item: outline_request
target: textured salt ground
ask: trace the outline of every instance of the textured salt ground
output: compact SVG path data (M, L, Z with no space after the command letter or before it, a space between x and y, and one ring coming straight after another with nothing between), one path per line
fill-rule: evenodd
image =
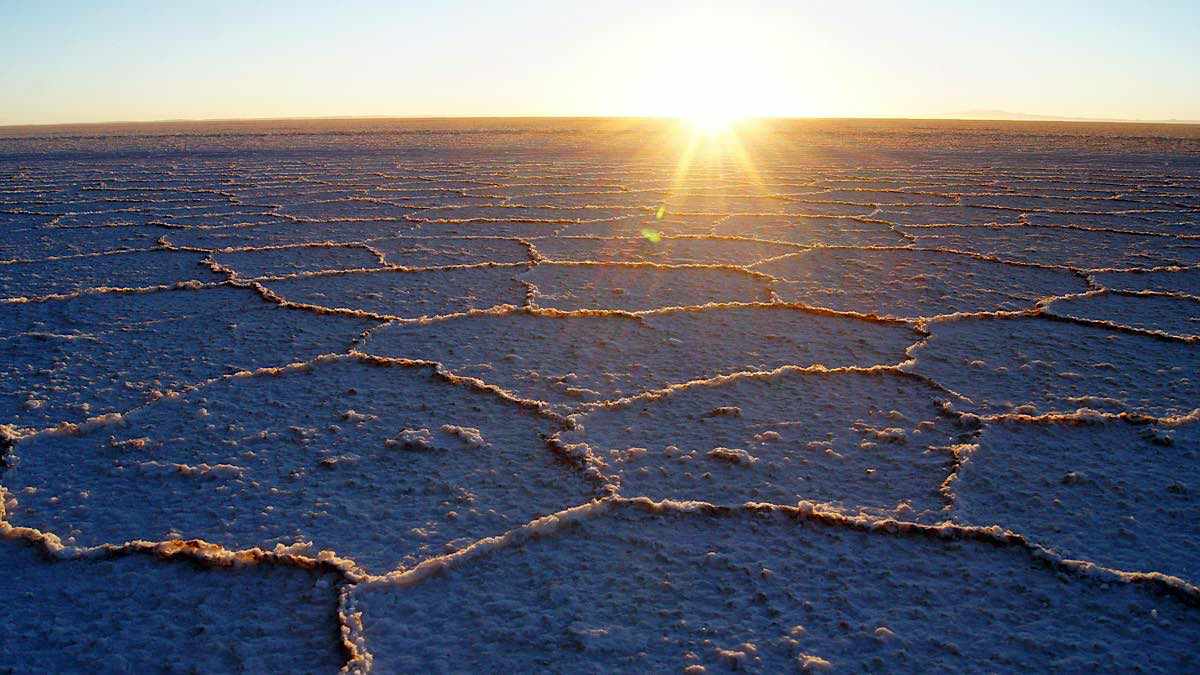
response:
M719 219L712 232L719 235L745 236L804 245L853 245L866 246L875 245L886 246L907 244L908 240L889 226L879 222L867 222L846 218L831 218L816 216L790 216L743 214L735 214Z
M924 185L925 190L950 190L964 198L964 202L977 203L986 198L1013 199L1036 199L1047 198L1105 200L1117 198L1128 199L1129 203L1134 204L1153 202L1152 196L1141 194L1130 194L1126 197L1121 197L1122 194L1127 194L1129 190L1122 190L1120 186L1114 185L1107 188L1103 185L1081 186L1072 187L1068 184L1048 183L1034 184L1027 181L1008 184L1004 189L998 190L996 185L984 186L948 186Z
M520 221L565 223L575 221L595 221L642 215L650 210L638 207L617 208L613 207L544 207L520 205L496 205L494 206L468 206L431 208L413 212L409 216L412 220L435 223L448 223L478 221L485 222L494 220L516 222Z
M917 362L912 369L965 396L987 411L1005 412L1028 406L1036 412L1071 411L1081 408L1163 415L1187 414L1197 407L1200 400L1200 346L1043 318L946 320L930 324L931 338L911 351Z
M124 288L169 285L186 281L217 282L223 279L201 264L204 254L173 251L139 251L112 255L67 258L56 260L0 265L0 295L10 298L15 297L35 298L40 296L65 293L96 287L113 287Z
M635 189L623 189L619 181L581 181L573 179L560 179L549 182L542 182L517 184L508 179L504 184L496 184L482 187L462 185L466 194L478 197L493 197L505 200L518 201L526 201L530 198L584 197L593 196L604 198L626 198L655 205L666 194L668 190L651 188Z
M589 261L646 262L672 264L720 264L747 265L769 258L795 252L797 247L763 242L714 239L665 239L641 237L624 239L558 238L537 239L533 243L541 254L549 260L576 261Z
M528 247L519 241L510 239L414 238L388 238L371 241L370 245L385 255L388 264L412 267L427 267L484 263L482 262L513 263L530 261L530 252Z
M679 499L698 499L727 505L755 501L790 504L804 498L834 502L850 509L894 510L908 518L942 508L939 486L949 473L954 456L946 447L971 434L941 413L935 402L942 393L919 380L892 372L784 372L670 389L659 396L649 396L603 406L577 418L582 428L562 435L565 443L584 442L625 496Z
M511 186L512 177L507 175L500 176L481 168L476 171L459 171L434 175L424 172L409 170L395 171L394 167L386 172L388 177L376 183L377 189L447 190L469 197L486 197L495 191L505 189L505 185ZM535 186L537 191L545 191L547 186L543 183Z
M232 198L233 192L226 190L213 191L202 184L167 187L142 186L138 187L117 185L115 181L112 185L93 184L80 189L79 195L114 203L138 204L143 202L188 205L211 205L215 208L228 207L236 203Z
M718 214L695 214L677 215L664 213L660 218L656 212L647 215L629 216L608 220L563 224L550 233L543 232L542 237L551 234L563 237L600 237L604 238L621 237L643 237L648 232L664 235L689 236L705 236L714 234L714 227L723 217Z
M590 207L632 209L643 209L656 208L662 203L666 193L658 191L607 191L547 192L545 185L537 189L528 190L484 190L487 194L506 198L504 204L521 206L567 208Z
M449 181L442 179L435 182L418 182L402 180L396 181L368 182L361 187L362 193L372 198L397 199L406 202L413 201L422 202L434 200L448 206L474 204L488 205L498 202L495 197L484 194L473 194L469 191L451 185Z
M1187 265L1200 262L1200 249L1180 245L1179 240L1152 236L1114 232L1089 231L1065 228L1011 226L996 228L974 228L960 227L919 229L909 228L910 233L917 236L918 246L954 249L993 256L1006 260L1073 267L1079 269L1145 268L1168 265Z
M233 226L216 228L160 229L157 236L165 236L174 245L210 249L271 246L327 242L350 243L378 237L393 236L412 229L412 224L404 221L372 221L368 220L330 223L306 223L282 222L259 224L248 227Z
M83 200L70 200L63 203L76 212L102 212L130 208L142 211L154 211L164 218L187 217L199 214L220 215L269 211L271 207L261 204L239 202L221 194L206 191L202 188L193 188L190 193L184 189L171 189L159 191L130 190L88 190ZM94 198L95 202L87 201Z
M678 312L634 318L619 316L544 316L522 313L474 316L426 324L392 324L374 330L360 349L373 354L438 361L455 373L476 377L528 398L571 405L586 401L617 398L677 383L745 370L769 370L785 365L865 366L898 363L904 359L904 350L921 336L902 324L865 322L843 317L824 316L793 309L760 307L712 309L701 312Z
M1049 210L1099 212L1119 211L1137 209L1154 208L1154 204L1148 204L1121 198L1094 199L1087 196L1059 197L1040 195L1021 195L989 194L985 195L965 195L960 199L964 205L977 206L999 206L1023 210Z
M138 210L132 207L120 207L97 211L70 212L57 214L35 208L26 210L30 215L24 225L38 224L44 226L70 228L93 227L130 227L145 226L160 216L154 210Z
M0 260L38 260L49 257L85 254L118 249L143 249L153 247L157 239L166 232L161 228L149 226L93 227L49 227L32 224L28 216L24 216L17 224L3 226L4 237L0 237Z
M926 204L922 205L884 206L868 214L872 217L903 225L950 224L973 225L1001 223L1016 223L1020 212L1001 209L992 209L968 206Z
M825 201L844 201L862 204L889 204L903 202L919 202L937 204L952 204L956 199L950 196L930 193L915 194L901 191L878 190L864 189L835 189L813 190L805 189L784 191L786 195L797 200L818 202Z
M381 366L343 357L338 361L256 377L227 379L178 398L163 399L118 421L76 434L42 436L17 443L2 479L15 501L8 509L8 522L55 533L68 544L89 545L138 539L198 538L234 549L312 541L314 554L326 548L376 573L452 550L594 496L594 486L542 440L553 428L552 422L500 397L442 380L429 367Z
M478 267L414 272L387 269L379 272L339 274L264 282L264 286L287 301L330 308L342 308L408 318L463 312L474 309L484 309L499 305L519 305L525 302L526 288L518 280L525 267Z
M527 238L551 236L564 232L570 225L564 222L557 222L510 220L486 220L482 221L448 222L437 221L427 222L410 217L398 233L402 235L421 237L496 237ZM605 220L585 223L585 225L608 226L617 220ZM515 218L516 214L507 214Z
M223 213L211 213L204 209L175 209L173 213L169 209L128 207L124 209L115 209L106 211L71 213L55 218L51 224L58 227L103 227L156 226L161 228L171 226L178 219L177 227L196 226L217 226L241 223L264 223L276 218L267 212L260 210L234 211Z
M540 264L520 274L519 279L534 286L532 297L535 306L564 310L605 309L640 311L664 307L692 306L718 302L753 302L769 300L768 281L737 269L713 267L670 267L572 264Z
M185 560L162 560L143 554L83 560L53 560L21 540L0 539L0 602L5 608L0 635L0 669L10 672L242 672L246 671L335 672L344 659L334 637L339 629L334 611L336 576L269 564L224 568L207 568Z
M51 216L65 215L100 216L125 213L150 213L165 217L211 212L218 213L236 211L235 207L230 204L228 200L217 197L208 199L194 198L186 200L166 199L155 197L142 198L102 197L91 192L54 200L35 200L31 203L21 205L31 212Z
M802 669L951 671L1116 670L1188 671L1195 669L1195 609L1141 586L1055 571L1022 548L966 539L858 530L787 513L661 509L636 504L611 506L606 512L585 514L546 533L459 561L444 572L423 579L361 586L353 591L352 609L363 613L364 634L377 670L389 672L536 668L564 672L634 672L678 670L695 665L714 671L780 672Z
M799 201L795 199L787 200L775 200L768 203L754 201L744 204L742 208L721 207L719 203L695 204L683 204L674 208L667 206L665 213L670 216L680 216L710 214L721 216L733 214L770 215L781 217L793 216L798 217L810 216L843 217L867 217L877 209L873 205L867 204L834 203L815 201Z
M1076 423L1001 423L985 426L977 448L968 452L951 487L955 496L953 514L956 521L981 525L1002 524L1069 558L1086 559L1108 567L1133 571L1158 571L1183 578L1193 584L1200 582L1200 551L1195 544L1200 534L1200 423L1173 427L1088 418Z
M1175 271L1149 272L1138 273L1134 272L1099 273L1092 275L1095 282L1106 288L1118 290L1140 291L1144 290L1182 293L1200 297L1200 267Z
M352 198L363 194L363 187L353 185L341 186L331 183L324 178L306 173L304 178L285 180L282 175L284 171L281 167L275 166L251 173L243 173L234 178L235 184L222 186L222 191L232 195L241 201L270 204L277 206L318 202ZM362 169L369 170L369 166Z
M1195 234L1200 221L1200 213L1192 211L1176 211L1172 210L1149 212L1142 210L1133 210L1128 212L1111 214L1103 213L1055 213L1035 212L1024 214L1027 222L1033 225L1045 225L1056 226L1067 225L1108 228L1118 230L1172 234Z
M867 205L822 203L822 199L818 197L805 204L786 198L766 195L756 196L732 191L727 193L672 194L666 197L661 203L670 214L698 213L784 213L805 212L809 206L814 213L861 215L870 211L871 207Z
M377 255L365 247L344 245L324 247L307 247L299 250L290 248L218 253L211 256L213 260L223 267L231 269L242 278L285 275L322 270L380 268L382 264Z
M782 299L845 311L910 318L964 312L1032 309L1040 298L1086 290L1084 278L1066 271L1009 265L962 255L932 251L813 249L756 265L753 269L780 278L773 288Z
M694 164L681 176L674 158L623 153L574 135L525 134L500 135L420 133L398 135L337 137L304 132L287 137L288 147L259 155L254 149L274 136L205 136L203 141L220 147L219 153L166 150L158 142L114 140L99 158L79 151L80 139L0 140L4 148L29 147L20 165L0 159L0 209L26 209L32 213L0 213L0 224L9 236L0 245L0 258L43 258L61 253L93 253L121 247L152 248L163 234L171 243L209 248L340 242L367 254L356 242L366 242L400 265L532 261L529 248L515 238L571 247L556 237L578 235L641 238L643 229L670 234L747 237L808 246L910 246L916 237L961 236L954 248L993 250L1005 260L1029 260L1109 267L1146 267L1200 260L1195 204L1200 191L1194 162L1177 153L1188 141L1163 141L1156 135L1129 143L1124 130L1105 148L1086 135L1076 148L1073 135L1026 136L991 129L981 133L939 130L904 136L871 133L854 137L854 146L814 155L770 151L755 156L757 176L749 176L739 166ZM169 388L183 388L241 367L277 365L323 351L344 352L348 346L397 355L431 354L447 366L519 394L560 404L559 410L595 410L592 401L736 369L767 369L786 362L862 365L903 362L905 349L924 334L897 324L878 324L848 317L828 317L762 304L737 309L708 306L701 311L657 312L640 316L587 316L589 306L656 309L666 302L704 302L729 295L744 301L741 283L755 278L730 269L660 269L619 264L592 265L585 275L562 280L568 293L576 282L593 286L570 300L583 311L572 318L507 309L408 325L399 322L387 327L313 309L272 307L282 297L230 288L180 292L180 300L167 302L165 317L151 318L157 310L151 300L130 319L107 303L127 303L130 296L103 295L87 306L76 300L37 304L62 306L65 310L44 315L45 324L4 337L19 373L0 380L17 413L34 416L29 426L44 427L65 419L81 423L86 437L43 436L16 442L12 471L22 471L26 448L45 448L47 453L33 467L60 482L91 480L104 470L132 481L142 501L129 500L119 519L114 510L111 523L159 503L157 481L170 487L162 494L186 502L189 497L178 481L200 482L212 487L199 502L208 515L186 514L152 523L161 537L174 536L172 519L190 527L204 517L212 532L270 544L312 538L315 550L325 545L326 530L310 525L330 512L343 521L342 529L359 529L352 538L331 544L339 554L373 549L375 531L403 540L396 552L407 565L523 523L532 515L586 502L592 495L614 487L585 482L583 477L621 479L621 489L671 490L676 473L634 473L621 463L660 469L636 445L599 449L595 456L569 444L572 435L537 437L563 430L552 417L497 416L493 426L518 425L534 437L518 444L533 457L559 457L552 466L585 489L545 495L545 509L522 514L501 508L487 524L460 537L442 524L378 528L374 525L398 514L384 511L388 503L404 503L406 498L375 489L374 477L337 485L332 477L365 458L356 438L325 445L311 430L326 429L322 416L296 410L267 416L266 425L283 417L304 418L278 438L270 437L253 450L260 459L278 451L297 467L295 446L309 449L322 477L288 475L286 480L224 446L233 432L228 425L208 427L180 412L167 421L167 411L189 405L217 409L201 392L230 384L217 383L174 401L153 403L139 412L130 412L131 427L121 427L118 418L82 423L100 410L129 411ZM846 442L853 452L871 450L870 443L899 440L900 423L884 428L865 423L884 412L920 409L944 397L957 409L982 412L1093 408L1181 415L1197 405L1191 346L1179 341L1143 340L1128 329L1141 320L1163 325L1178 320L1166 310L1178 300L1103 312L1122 325L1089 328L1046 318L1034 323L978 322L982 326L1017 326L977 336L964 331L951 346L938 331L957 322L919 320L911 324L934 331L927 345L914 348L917 369L937 366L939 380L971 395L975 404L913 380L910 386L879 394L866 376L836 372L828 377L852 379L828 395L768 396L769 404L741 406L746 414L778 419L780 411L800 409L845 427L845 433L877 436L866 444ZM930 462L909 467L919 478L911 485L927 497L926 503L897 504L856 482L826 472L815 484L845 506L877 512L895 509L899 515L934 523L951 515L955 480L936 486L930 466L938 459L945 477L973 453L982 458L987 448L971 449L1005 424L964 417L959 427L952 412L936 407L937 432L949 439L921 459ZM353 295L358 284L371 285L372 273L353 273L333 289L318 276L312 290L360 306L411 317L426 311L491 304L474 286L449 273L430 280L430 288L366 288L361 298ZM1118 446L1168 464L1174 456L1152 454L1173 450L1185 455L1197 442L1183 427L1174 427L1173 446L1147 448L1121 436L1119 425L1092 433L1064 428L1061 440L1025 439L1026 455L1054 448L1095 454ZM366 414L338 405L333 423L371 440L394 439L391 449L432 446L448 451L450 443L472 444L477 436L462 428L445 432L441 426L371 436L368 414L395 423L393 407ZM973 268L945 278L947 287L968 296L967 304L984 299L1026 308L1040 290L1024 281L1027 268L1002 264L1011 277L981 281ZM603 430L616 439L644 432L643 422L665 420L671 427L653 432L690 439L714 419L737 432L732 406L713 407L699 414L716 413L698 422L672 408L668 401L647 399L647 415L629 416L625 428ZM1105 565L1125 554L1144 555L1136 569L1177 570L1191 554L1168 537L1142 531L1125 552L1117 542L1106 548L1081 548L1080 556ZM728 478L732 496L764 489L760 483L772 456L732 444L692 464L720 464L715 473L736 468L751 468ZM255 398L262 385L251 386L242 398L218 395L226 403L222 419L243 423L275 401L298 399L297 406L319 400L316 394L299 394L289 374L264 398ZM1151 510L1152 497L1140 494L1162 476L1146 473L1144 486L1101 464L1092 474L1133 496L1126 505L1141 521L1157 523L1173 512L1164 498ZM290 249L294 258L261 251L251 255L215 254L287 273L335 266L336 256L319 247ZM1076 551L1064 535L1080 536L1075 521L1045 515L1033 525L1017 529L1044 544ZM56 514L60 522L87 523L98 514L85 499L96 500L95 490L87 498L68 492L63 508L43 505L39 517ZM1160 290L1187 290L1189 272L1152 272L1144 275L1092 273L1093 282L1154 279ZM1029 669L1047 662L1059 643L1036 631L1021 636L1020 646L1045 660L1012 662ZM182 319L181 308L214 291L228 292L233 300L206 321L203 312ZM722 643L729 653L703 652L726 663L707 663L714 670L735 661L748 668L762 652ZM221 518L239 498L230 489L286 502L284 511L268 510L268 498L241 504L257 515ZM679 261L724 259L735 246L712 239L681 257ZM814 405L827 398L834 411L864 396L881 404L862 409L863 425ZM227 311L253 314L251 307L263 313L254 330L227 337ZM346 220L355 209L385 202L403 210L403 215L374 220ZM518 277L531 266L508 268L516 282L509 305L538 299L531 285ZM180 431L159 445L139 439L155 437L139 429L151 409L160 411L151 426ZM61 475L50 464L67 454L92 468L81 478ZM372 491L384 494L382 504L347 515L337 508L349 493L357 505ZM887 279L880 284L903 302L936 305L914 288L894 287ZM323 498L307 491L297 498L288 491L296 480L307 490L318 481L333 484L340 492ZM999 247L982 236L997 229L963 225L994 222L1010 224L1001 234L1012 238ZM939 638L943 627L934 619L907 632L927 642ZM179 329L153 329L153 339L136 339L128 349L116 347L126 335L140 336L157 322L179 324ZM885 598L844 604L856 613L882 611L889 605ZM86 409L81 391L111 376L111 384L101 384L101 398ZM1021 327L1049 324L1059 335L1024 329L1038 346L1030 351L1018 346L1027 339ZM1113 514L1112 495L1104 491L1091 497L1104 518ZM500 494L504 473L484 475L485 495ZM471 389L458 406L473 406L494 395ZM1166 489L1176 499L1181 487L1191 490L1182 469ZM53 349L44 369L36 353L61 340L70 350ZM299 212L318 201L313 220L297 222L288 212ZM518 472L542 475L524 456L513 460ZM544 618L553 636L564 624L551 608ZM1006 379L1006 367L1016 372L1019 363L1039 375ZM81 309L98 314L89 329L81 324L74 313ZM1127 605L1100 600L1101 614L1108 616ZM1109 634L1093 625L1085 639L1102 643ZM982 208L949 204L960 199L965 202L1004 204L1003 208ZM1169 235L1087 232L1079 228L1103 228ZM425 385L402 386L400 393L417 391L410 400L429 394ZM1068 485L1089 490L1088 474L1081 471ZM751 440L770 446L775 437L745 430ZM32 495L21 492L14 507L37 506ZM1088 297L1056 303L1070 307L1093 307ZM635 296L622 304L605 299L615 290ZM1173 628L1194 632L1194 612ZM181 150L196 145L187 134L173 137ZM284 525L261 529L255 524L277 516ZM1050 239L1021 242L1021 235L1046 232ZM0 441L30 430L0 428ZM199 461L228 451L226 465ZM96 540L117 541L124 533L115 528ZM995 628L979 623L974 634L996 636ZM372 571L391 569L393 561L367 564ZM98 327L108 316L117 316L116 329ZM360 628L351 614L344 625L353 635ZM1151 165L1143 160L1155 147L1163 152ZM125 222L122 227L62 227L108 223ZM321 638L323 648L337 643L332 631ZM889 455L896 462L908 457L911 447ZM367 640L360 648L389 647L386 642ZM132 385L128 398L114 386L124 381ZM409 513L443 508L426 502ZM126 142L145 154L123 155ZM373 387L382 390L395 386L391 377ZM1194 663L1173 664L1173 670L1194 670ZM455 223L446 214L476 216ZM1077 277L1069 293L1083 290L1081 277ZM140 528L150 519L135 515L133 525ZM829 575L828 568L812 568L807 574ZM916 437L906 425L904 438L912 445ZM250 335L262 336L261 346L246 342ZM586 425L577 433L585 437L597 431ZM58 447L63 438L74 438L75 446ZM1003 670L973 664L959 669ZM792 500L813 498L791 489ZM994 145L981 155L980 138ZM422 222L427 211L443 222ZM1074 607L1074 613L1090 617L1089 608ZM706 209L700 213L675 214L679 209ZM33 403L24 390L40 389ZM575 631L585 639L599 637L593 632ZM855 504L877 498L883 506ZM48 148L72 154L42 155ZM460 207L416 210L436 204ZM190 350L200 350L200 362L193 362ZM418 619L395 616L390 620L402 623ZM1020 222L1052 227L1012 227ZM492 442L480 422L482 442ZM455 660L462 655L443 650L442 655ZM171 370L176 362L185 364L178 375ZM703 588L707 575L689 585ZM1030 602L1021 613L1037 615ZM730 262L754 262L737 254ZM858 669L886 667L876 661ZM361 628L370 631L378 613ZM0 410L0 424L13 421ZM1020 400L1035 401L1036 406L1021 407ZM1121 147L1138 154L1115 155ZM467 235L510 239L467 239ZM957 570L967 562L938 568ZM808 433L800 422L797 439ZM1088 146L1086 160L1076 150ZM1048 572L1027 570L1031 578ZM728 495L710 493L714 502ZM271 477L249 487L265 473ZM491 278L484 285L501 289ZM557 273L564 265L542 270ZM929 154L935 137L938 151ZM1014 523L1023 515L1012 510ZM517 664L527 671L530 660ZM1158 442L1168 440L1160 429ZM712 514L697 515L705 522Z
M1094 321L1110 322L1149 331L1155 331L1181 337L1200 339L1200 298L1186 298L1155 296L1135 296L1106 293L1104 294L1068 298L1051 303L1046 307L1051 314Z
M235 210L224 212L210 212L203 209L194 211L166 214L157 216L151 220L156 224L160 223L168 227L218 227L234 225L265 224L278 221L280 216L273 210L265 209L255 209Z
M214 288L201 290L177 290L143 294L88 295L65 301L0 305L0 323L5 327L0 342L0 415L3 423L39 427L62 422L83 422L86 418L134 408L164 393L239 370L309 359L319 354L344 350L360 333L376 323L362 319L328 315L315 323L305 314L272 306L248 289Z
M282 214L308 220L332 220L349 218L360 219L398 219L414 212L415 208L397 203L385 203L381 201L354 198L302 203L285 204L278 210Z

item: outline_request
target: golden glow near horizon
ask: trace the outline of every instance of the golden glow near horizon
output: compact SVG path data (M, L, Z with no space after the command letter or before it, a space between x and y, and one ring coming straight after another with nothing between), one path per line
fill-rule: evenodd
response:
M747 15L730 12L701 11L682 18L656 41L655 61L644 66L650 81L659 82L650 114L678 118L688 139L679 155L667 200L678 194L696 162L721 163L732 156L737 169L757 185L761 183L753 162L739 134L753 125L752 117L764 117L785 112L779 83L784 81L781 35L760 22L748 20ZM669 208L665 203L657 209L656 220L662 220ZM625 38L636 43L639 36L629 35ZM644 230L642 235L651 241L657 241Z
M156 3L144 0L107 3L9 3L0 31L0 90L8 94L0 108L0 124L138 120L385 116L645 116L695 119L709 133L741 117L986 117L1002 111L1056 116L1137 119L1200 119L1200 88L1190 86L1199 65L1191 31L1200 15L1197 3L1111 5L1100 11L1080 0L1057 3L973 3L825 3L802 0L568 3L540 0L519 3L403 2L307 3L303 12L280 0L254 2Z
M715 167L722 173L746 181L758 192L764 185L743 136L763 132L760 122L753 119L706 111L698 114L679 118L677 122L685 138L677 157L672 179L661 204L655 209L650 224L639 231L643 239L653 244L661 243L662 233L656 226L658 222L670 218L673 209L686 208L687 197L697 192L708 193L714 188L695 185L692 176L693 169L698 166L706 173Z

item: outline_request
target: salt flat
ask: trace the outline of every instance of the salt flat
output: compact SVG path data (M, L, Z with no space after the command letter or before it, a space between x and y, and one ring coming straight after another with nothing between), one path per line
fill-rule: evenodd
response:
M0 585L0 669L372 671L546 670L560 672L856 670L1197 670L1200 612L1200 128L1184 126L965 122L775 121L708 138L660 120L508 120L242 122L0 129L0 557L8 571Z

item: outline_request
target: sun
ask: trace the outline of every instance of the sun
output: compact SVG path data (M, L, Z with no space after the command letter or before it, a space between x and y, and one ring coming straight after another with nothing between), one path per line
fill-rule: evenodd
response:
M715 136L725 134L731 131L732 127L743 117L733 113L721 111L707 111L700 113L689 115L685 118L686 123L690 126L694 133L705 136Z
M764 28L757 18L751 20L737 13L703 8L682 15L668 32L655 36L653 58L643 58L638 64L639 81L638 112L652 116L675 118L695 137L727 137L741 131L742 122L784 114L783 93L793 91L789 84L795 78L783 66L779 50L761 40Z

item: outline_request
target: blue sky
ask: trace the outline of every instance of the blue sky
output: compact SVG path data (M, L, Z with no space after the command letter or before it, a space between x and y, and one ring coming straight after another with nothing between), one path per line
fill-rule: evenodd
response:
M911 116L989 109L1071 116L1154 119L1200 119L1200 2L813 3L799 2L663 3L645 2L395 2L289 3L264 0L249 10L224 1L199 4L115 2L106 7L84 2L0 2L0 124L85 121L345 115L693 115L715 108L730 115Z

